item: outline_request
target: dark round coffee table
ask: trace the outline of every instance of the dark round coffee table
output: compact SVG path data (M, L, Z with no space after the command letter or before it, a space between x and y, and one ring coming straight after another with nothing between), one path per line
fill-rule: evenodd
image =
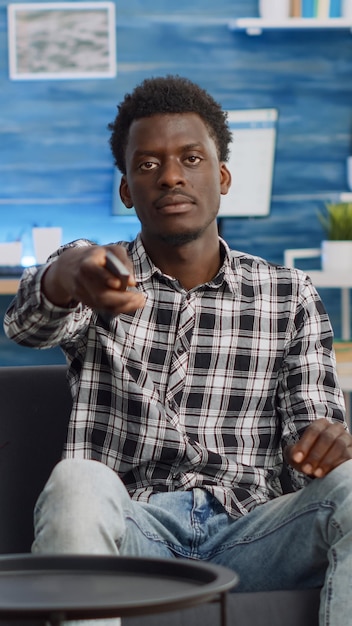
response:
M202 562L182 559L158 559L106 556L31 555L0 556L0 619L45 619L55 626L64 620L90 619L120 617L163 612L189 607L216 599L220 602L222 626L226 624L226 594L238 581L237 575L229 569Z

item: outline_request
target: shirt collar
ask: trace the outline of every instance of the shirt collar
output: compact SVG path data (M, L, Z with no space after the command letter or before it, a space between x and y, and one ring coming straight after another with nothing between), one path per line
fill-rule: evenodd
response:
M224 281L232 293L238 292L238 277L235 270L236 265L239 267L238 261L231 251L227 243L221 238L219 238L222 253L223 261L218 273L212 280L207 283L208 288L218 289ZM130 251L132 256L135 269L136 279L138 283L145 283L152 279L152 275L158 275L169 280L171 278L165 276L157 266L150 259L145 250L140 234L138 234L135 240L130 245Z

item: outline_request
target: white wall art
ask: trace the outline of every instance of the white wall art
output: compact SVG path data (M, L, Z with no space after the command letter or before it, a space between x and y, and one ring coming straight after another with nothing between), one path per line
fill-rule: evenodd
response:
M107 78L116 76L116 36L115 7L114 2L72 2L13 4L8 5L9 57L9 77L14 80L64 79Z

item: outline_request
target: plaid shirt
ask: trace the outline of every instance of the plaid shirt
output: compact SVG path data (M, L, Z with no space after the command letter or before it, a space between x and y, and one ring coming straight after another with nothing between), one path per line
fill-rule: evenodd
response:
M237 517L281 493L279 478L282 464L282 445L295 442L310 422L320 417L342 421L344 417L343 397L336 378L331 326L321 301L308 277L300 271L273 265L259 258L229 250L225 242L221 242L224 258L221 269L213 280L187 291L174 278L162 274L148 257L139 237L130 244L125 243L134 265L138 288L146 294L146 306L133 313L120 315L110 320L82 305L72 309L59 308L46 300L40 290L40 280L45 268L29 268L24 273L19 291L5 318L5 328L9 337L22 344L43 348L61 345L70 364L69 376L73 397L73 408L64 455L94 459L105 463L118 473L134 499L146 501L153 492L183 490L201 487L211 492L233 517ZM307 479L293 471L296 489L302 487ZM84 239L68 245L92 245Z

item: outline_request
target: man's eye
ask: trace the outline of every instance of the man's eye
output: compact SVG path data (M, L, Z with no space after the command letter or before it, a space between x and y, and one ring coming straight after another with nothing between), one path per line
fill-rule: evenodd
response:
M138 167L143 170L150 170L155 169L156 166L157 168L157 164L154 162L144 162Z
M187 161L191 163L192 164L198 164L201 160L200 156L192 155L188 157L187 156Z

